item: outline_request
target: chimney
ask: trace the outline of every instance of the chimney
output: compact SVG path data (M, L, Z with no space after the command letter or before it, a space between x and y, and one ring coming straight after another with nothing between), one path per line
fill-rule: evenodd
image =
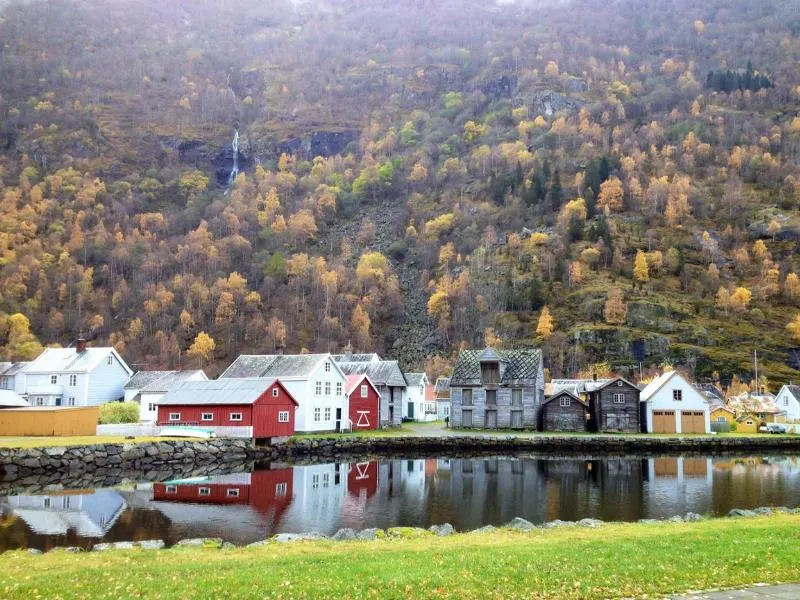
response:
M78 353L82 353L86 351L87 347L87 343L86 339L81 336L76 341L76 352Z
M593 381L597 381L597 372L593 372L592 376L593 380Z
M284 353L284 346L280 344L278 345L277 345L275 349L275 353L278 355L283 355Z

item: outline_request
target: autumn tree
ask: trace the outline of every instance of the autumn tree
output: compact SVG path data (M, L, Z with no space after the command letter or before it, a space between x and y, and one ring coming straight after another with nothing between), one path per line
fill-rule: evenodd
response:
M210 358L216 347L215 341L206 332L202 331L195 337L193 342L187 351L187 356L196 360L201 368Z
M640 289L643 289L649 280L649 271L647 257L643 251L638 250L634 262L633 274L635 282L639 283Z
M539 316L536 328L536 333L545 339L551 336L555 328L554 325L554 320L549 309L546 305L542 310Z
M34 359L42 353L43 347L36 337L30 330L30 322L26 316L20 313L16 313L6 317L0 317L0 331L6 331L6 342L3 352L5 358L12 361L29 361Z
M604 307L604 317L607 323L614 325L624 325L627 314L627 306L623 298L622 290L618 288L612 288L609 292Z
M277 347L286 345L287 331L285 324L281 320L274 316L272 316L266 328L267 337L274 351Z
M794 318L787 324L786 328L789 332L794 340L800 341L800 314L796 314Z
M622 182L616 177L612 177L600 185L600 192L598 196L598 206L610 212L619 212L623 207L624 190Z
M744 312L749 306L753 294L746 287L737 287L730 296L731 308L736 312Z

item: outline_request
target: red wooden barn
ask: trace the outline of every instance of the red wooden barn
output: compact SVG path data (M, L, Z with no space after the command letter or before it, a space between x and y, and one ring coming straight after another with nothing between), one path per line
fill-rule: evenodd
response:
M347 375L345 387L345 393L349 400L349 416L352 430L378 429L380 421L379 409L380 403L380 393L367 375L363 374Z
M157 404L157 423L162 426L191 425L213 430L220 436L252 438L258 440L289 436L295 434L295 409L299 405L278 378L235 378L210 381L185 381L165 394Z

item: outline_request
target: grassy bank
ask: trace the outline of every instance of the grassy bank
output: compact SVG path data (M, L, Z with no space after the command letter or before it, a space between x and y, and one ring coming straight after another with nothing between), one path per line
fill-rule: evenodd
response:
M17 552L0 555L0 595L6 598L123 598L132 597L163 598L220 597L259 598L592 598L655 596L690 590L741 587L760 582L775 583L800 581L800 515L776 515L749 519L719 519L695 523L611 524L596 529L570 528L520 532L501 530L486 534L462 534L450 537L348 542L316 541L227 550L178 548L161 551L118 551L86 554L52 553L37 557Z
M0 448L35 448L79 446L101 444L142 443L156 441L165 441L177 439L177 438L143 436L132 439L127 439L122 436L86 436L64 437L55 436L57 437L0 437Z

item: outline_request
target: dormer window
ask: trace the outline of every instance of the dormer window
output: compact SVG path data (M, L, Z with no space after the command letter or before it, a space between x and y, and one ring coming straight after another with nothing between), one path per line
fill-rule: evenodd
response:
M325 361L325 372L329 372L331 371L331 367L330 362Z
M499 362L481 362L480 366L481 368L481 380L483 384L500 384L500 367Z

